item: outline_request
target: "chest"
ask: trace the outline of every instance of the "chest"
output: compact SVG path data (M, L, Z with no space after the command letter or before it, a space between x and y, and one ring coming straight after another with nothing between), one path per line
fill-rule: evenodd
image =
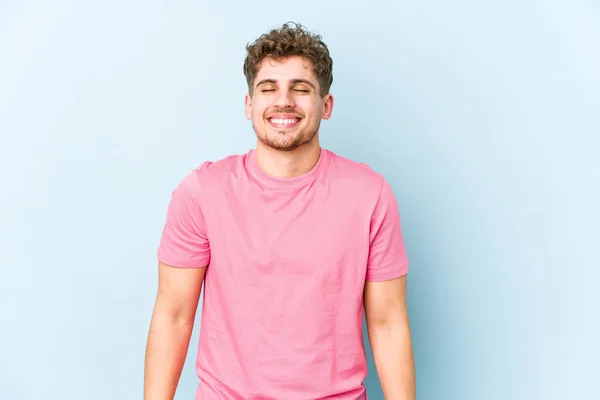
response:
M368 256L370 214L367 207L349 193L326 187L308 187L291 193L267 193L252 189L223 191L211 197L211 202L205 207L211 211L205 216L211 253L211 262L219 265L230 273L249 279L258 276L262 279L323 279L333 281L349 279L359 279L364 273Z

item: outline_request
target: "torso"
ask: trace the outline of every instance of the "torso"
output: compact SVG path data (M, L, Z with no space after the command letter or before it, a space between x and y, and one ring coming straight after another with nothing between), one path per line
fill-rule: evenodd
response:
M200 382L197 399L274 399L299 400L328 398L355 400L365 398L366 361L362 333L362 299L369 249L369 228L371 214L376 202L381 178L367 167L322 150L321 158L313 171L297 179L283 181L271 178L257 168L252 152L205 166L202 202L211 256L205 278L204 297L197 365Z

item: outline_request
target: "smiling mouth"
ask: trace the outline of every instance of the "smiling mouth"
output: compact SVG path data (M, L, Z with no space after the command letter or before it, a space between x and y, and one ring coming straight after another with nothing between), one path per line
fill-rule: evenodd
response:
M274 127L280 129L287 129L292 128L298 125L301 120L301 118L297 117L292 117L282 118L276 117L272 117L267 119L268 122Z

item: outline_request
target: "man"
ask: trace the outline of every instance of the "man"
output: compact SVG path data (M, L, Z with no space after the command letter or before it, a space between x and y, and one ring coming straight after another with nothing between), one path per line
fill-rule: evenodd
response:
M334 101L329 91L332 81L332 62L327 47L320 38L299 25L285 24L248 45L244 69L249 91L245 99L245 113L258 137L255 149L214 162L205 162L189 174L173 192L159 248L159 287L148 339L145 369L145 400L173 399L186 355L202 285L205 289L196 367L199 379L196 400L255 400L367 399L363 381L367 372L362 330L363 306L376 367L386 400L415 400L414 366L406 300L406 276L408 268L396 200L386 180L367 166L346 159L319 146L320 121L331 117Z

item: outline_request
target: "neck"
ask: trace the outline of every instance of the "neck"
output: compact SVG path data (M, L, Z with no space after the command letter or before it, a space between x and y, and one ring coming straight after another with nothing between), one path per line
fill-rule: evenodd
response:
M315 136L315 139L291 151L279 151L265 145L259 141L257 142L256 153L256 161L260 168L267 174L280 179L292 178L300 176L312 170L319 160L321 148L318 140Z

